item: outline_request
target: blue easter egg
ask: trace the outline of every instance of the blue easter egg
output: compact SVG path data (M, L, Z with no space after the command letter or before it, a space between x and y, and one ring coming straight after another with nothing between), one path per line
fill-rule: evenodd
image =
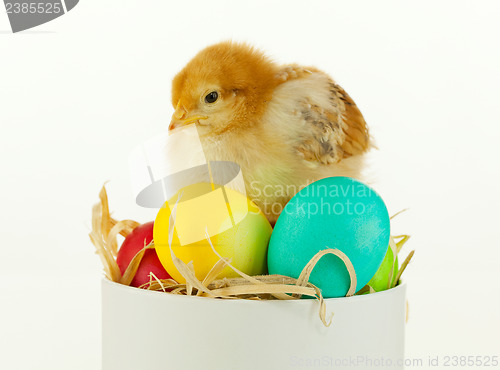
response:
M339 249L348 256L354 267L357 278L356 292L365 286L377 271L383 260L388 248L390 233L390 221L387 209L382 199L373 189L354 179L346 177L331 177L314 182L297 193L285 207L277 221L271 237L268 252L268 268L270 274L278 274L298 278L304 267L317 252L329 248ZM343 262L337 256L329 254L323 257L316 265L310 277L309 281L321 289L324 297L341 297L346 295L350 285L349 273Z

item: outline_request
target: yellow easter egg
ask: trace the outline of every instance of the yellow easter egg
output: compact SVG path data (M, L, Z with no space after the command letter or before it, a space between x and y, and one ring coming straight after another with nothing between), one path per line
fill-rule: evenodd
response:
M207 183L198 183L183 188L167 202L160 210L155 221L153 234L156 250L161 263L170 275L179 283L185 283L184 279L173 263L168 241L171 211L177 201L172 244L172 249L176 257L187 263L192 262L196 276L201 282L220 258L212 250L206 236L207 232L216 251L223 257L231 259L231 264L238 269L249 275L259 275L267 273L267 246L273 229L266 218L260 210L249 198L229 188ZM227 266L217 278L229 278L239 276Z

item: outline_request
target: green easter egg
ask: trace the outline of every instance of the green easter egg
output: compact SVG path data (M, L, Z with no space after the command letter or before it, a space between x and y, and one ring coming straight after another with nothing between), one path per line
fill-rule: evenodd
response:
M392 276L391 287L395 281L398 270L399 265L397 255L395 261L394 260L392 249L389 247L382 263L376 273L368 283L375 291L380 291L387 290L388 288L389 277L391 270L393 271Z

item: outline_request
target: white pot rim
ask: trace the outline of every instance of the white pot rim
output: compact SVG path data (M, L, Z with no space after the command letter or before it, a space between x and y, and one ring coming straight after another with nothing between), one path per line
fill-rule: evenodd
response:
M150 298L155 297L158 299L172 300L179 300L196 299L205 301L207 299L216 302L227 302L227 304L232 304L229 302L246 302L257 305L266 302L269 304L307 304L316 301L315 299L285 300L261 300L235 299L215 299L207 297L193 296L166 293L161 291L147 290L121 284L110 280L103 276L102 280L103 284L113 286L118 289L128 290L129 294L150 296ZM346 297L324 298L325 302L349 302L369 300L383 298L384 295L389 295L406 288L406 281L402 280L396 287L386 290L369 294L357 295Z

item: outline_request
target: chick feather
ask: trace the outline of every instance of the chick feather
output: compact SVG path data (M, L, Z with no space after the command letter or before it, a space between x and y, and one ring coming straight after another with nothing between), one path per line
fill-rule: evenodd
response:
M261 209L273 224L285 205L301 188L314 181L331 176L348 176L360 179L364 155L371 146L367 125L358 107L345 91L327 74L313 67L304 67L296 64L278 65L262 52L246 44L230 42L223 42L201 50L175 77L172 86L172 104L176 108L169 128L173 129L184 124L196 124L205 154L208 161L232 161L240 166L245 181L246 193ZM211 99L206 99L212 91Z

